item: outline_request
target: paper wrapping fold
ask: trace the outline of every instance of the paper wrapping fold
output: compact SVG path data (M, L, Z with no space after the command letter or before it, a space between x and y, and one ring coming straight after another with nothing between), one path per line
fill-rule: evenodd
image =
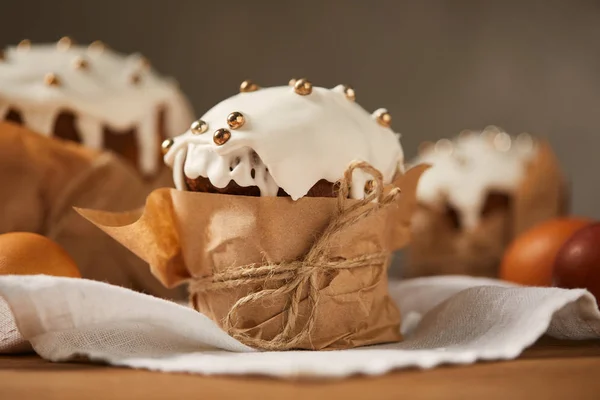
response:
M152 277L145 263L107 237L90 223L84 220L73 210L72 206L101 208L120 211L142 206L151 186L166 181L167 173L152 183L144 182L135 171L111 153L96 152L71 142L48 138L12 123L0 122L0 204L3 213L0 219L0 233L24 231L42 234L54 240L66 249L77 263L82 275L86 278L104 281L166 298L183 298L183 290L167 290Z
M407 278L421 276L454 274L491 277L497 277L499 264L507 245L519 234L531 227L545 220L566 214L568 210L568 188L557 159L549 144L541 140L536 156L530 162L524 177L517 189L510 197L508 208L500 208L483 217L477 227L473 231L457 230L444 213L419 206L414 214L413 229L413 238L408 253L408 261L404 267L403 276Z
M217 273L252 263L271 264L302 259L336 213L337 200L333 198L303 198L297 201L280 197L252 197L179 191L171 189L158 189L149 196L144 210L126 213L113 213L91 210L78 210L82 215L150 264L153 274L166 285L171 287L185 281L205 278ZM379 265L338 271L320 276L318 284L320 301L315 310L315 327L307 340L297 347L303 349L338 349L400 340L400 315L387 293L387 276L388 260ZM350 259L361 255L382 252L389 253L406 245L409 240L411 214L416 206L415 192L418 179L427 166L417 166L393 182L402 192L398 201L351 226L336 237L328 252L331 259ZM262 302L244 305L237 324L248 336L269 340L281 330L287 299L283 296L276 296ZM195 308L220 324L236 301L257 288L250 284L226 290L196 293L191 299ZM299 326L310 313L305 297L299 305ZM261 286L282 284L267 280Z

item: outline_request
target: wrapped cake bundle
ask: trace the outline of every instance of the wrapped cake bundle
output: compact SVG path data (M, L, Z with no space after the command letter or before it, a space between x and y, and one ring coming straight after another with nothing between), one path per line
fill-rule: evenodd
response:
M78 211L151 265L152 272L164 285L171 287L188 282L191 306L215 321L233 337L255 348L271 350L309 349L339 349L401 340L399 312L388 294L387 274L391 253L408 242L411 212L416 206L415 192L418 180L425 167L416 167L406 173L402 171L403 153L398 136L390 128L391 116L382 108L371 115L355 103L354 90L341 85L331 89L315 87L305 79L291 81L289 86L261 88L249 81L242 83L240 93L217 104L183 134L165 143L165 161L172 168L176 189L158 189L148 197L145 209L124 213L112 213L87 209Z
M403 271L405 277L452 274L497 277L500 261L507 245L520 233L542 221L565 214L568 208L568 192L566 182L553 151L547 143L528 134L512 136L492 125L481 132L466 131L453 140L443 139L434 144L426 143L421 146L420 154L413 164L426 163L433 166L422 175L417 191L418 208L413 217L412 238L408 259Z
M101 208L119 211L142 206L145 198L154 188L173 185L169 170L162 161L161 142L185 130L194 117L186 98L172 81L157 74L140 54L126 55L115 53L99 40L87 46L77 45L67 36L54 44L33 44L27 40L0 52L0 120L8 121L0 126L0 140L2 144L0 163L0 181L5 189L0 196L0 206L5 214L0 224L0 233L23 231L39 233L56 240L68 250L80 266L84 277L97 279L162 296L170 296L174 294L156 283L138 258L98 234L97 229L74 214L72 206ZM15 124L28 128L20 130Z

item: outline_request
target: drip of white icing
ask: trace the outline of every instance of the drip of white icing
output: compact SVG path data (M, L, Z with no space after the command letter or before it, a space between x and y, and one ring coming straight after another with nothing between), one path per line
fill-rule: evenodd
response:
M441 211L447 202L456 209L462 224L467 229L472 229L478 225L484 204L490 191L496 190L511 194L518 188L526 172L529 160L536 155L536 146L519 145L519 141L512 140L505 134L501 132L502 143L494 142L485 134L474 134L454 139L448 147L432 146L412 162L413 166L422 163L432 164L431 168L422 175L417 188L417 201Z
M73 112L76 116L78 129L84 144L96 148L102 146L102 133L105 126L116 132L125 132L134 127L138 132L137 139L141 149L139 164L144 173L152 174L159 168L158 151L157 110L164 106L167 115L166 136L171 137L187 129L193 118L193 113L187 100L172 82L163 78L144 65L140 56L125 56L107 48L100 52L94 52L83 46L73 46L64 50L58 50L54 44L32 46L29 50L19 50L15 47L6 49L4 61L0 62L0 120L12 106L20 111L26 125L44 135L51 135L58 115L64 111ZM60 84L53 86L44 84L44 76L50 72L56 74ZM87 68L76 69L73 61L79 57L88 61ZM140 80L137 84L131 83L132 74L139 74Z
M159 142L156 136L156 132L158 131L157 120L157 110L153 109L150 109L147 116L139 121L136 132L136 141L141 154L152 155L152 157L141 157L139 166L141 171L145 174L149 174L153 173L156 167L159 151ZM154 138L154 140L145 140L149 137Z
M176 188L185 190L184 176L194 179L200 176L208 178L214 186L223 188L232 180L241 186L259 186L262 196L275 196L281 187L295 200L304 196L315 183L322 179L333 182L341 178L351 162L355 160L366 161L383 173L385 183L390 183L403 163L403 151L398 139L392 130L379 125L363 108L346 98L342 85L331 90L314 86L311 95L299 96L290 86L276 87L236 95L219 103L200 118L208 124L208 131L203 134L195 135L189 131L175 138L175 142L165 157L165 162L173 168ZM213 141L213 132L220 128L227 128L226 117L233 111L240 111L245 116L245 124L237 130L231 130L231 139L221 146L217 146ZM353 198L364 198L364 185L373 177L358 170L353 176L351 194ZM251 169L256 172L252 178Z
M184 172L182 167L177 169L173 169L173 178L176 185L181 191L180 186L184 185L185 188L184 179ZM187 154L187 148L182 148L174 157L174 161L175 165L182 166L185 161Z
M85 132L82 139L82 143L86 146L90 148L99 150L102 149L104 137L103 136L103 129L102 125L96 118L86 115L79 115L76 121L78 132Z
M55 119L55 115L53 111L48 109L41 109L35 113L23 113L22 117L23 119L23 123L25 124L33 130L49 137L54 127Z

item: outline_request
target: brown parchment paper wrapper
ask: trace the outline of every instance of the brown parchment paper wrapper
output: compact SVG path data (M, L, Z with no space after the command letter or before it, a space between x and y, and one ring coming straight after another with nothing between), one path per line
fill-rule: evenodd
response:
M126 210L143 205L147 194L157 185L167 181L168 172L163 173L153 182L144 181L129 165L110 153L96 152L71 142L48 138L13 123L0 122L0 207L2 214L0 221L0 233L22 231L38 233L47 236L64 247L75 260L83 277L107 282L162 297L179 299L185 297L184 289L169 290L160 285L149 272L147 264L103 234L92 224L84 220L73 210L72 206L101 208L117 211Z
M251 263L271 264L302 259L336 213L337 198L303 198L297 201L280 197L252 197L179 191L171 189L158 189L148 197L145 209L127 213L113 213L91 210L78 210L82 215L150 264L153 274L165 285L174 286L187 280L198 280ZM388 294L387 283L388 260L380 265L336 271L319 277L319 303L315 310L315 324L309 338L295 347L301 349L339 349L400 340L400 314ZM417 166L400 177L393 183L403 191L398 200L346 229L337 236L329 249L330 259L350 259L361 255L382 252L391 252L406 245L409 240L411 215L416 205L415 192L418 179L427 166ZM250 337L269 340L281 331L287 299L283 296L274 296L260 302L243 305L237 325ZM236 301L256 289L252 283L225 290L195 293L190 299L196 309L223 326L223 320ZM305 297L300 303L298 325L302 326L310 311ZM268 280L260 285L277 285Z
M413 225L413 239L408 250L407 262L403 267L403 276L408 278L422 276L453 274L462 274L487 277L497 277L500 262L507 246L517 235L537 224L551 218L568 214L569 192L565 177L562 173L556 156L547 142L540 141L536 156L530 163L526 174L515 193L509 197L508 207L500 207L483 216L479 225L471 232L457 230L447 214L419 205L414 215Z

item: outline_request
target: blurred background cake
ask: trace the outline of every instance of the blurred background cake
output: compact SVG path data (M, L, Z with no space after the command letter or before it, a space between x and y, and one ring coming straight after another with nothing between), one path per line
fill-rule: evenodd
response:
M562 174L553 153L547 144L525 133L514 137L496 127L489 127L480 132L466 131L453 140L442 139L434 143L424 142L413 164L427 163L433 166L423 174L417 189L418 210L414 216L412 225L413 237L404 271L406 277L446 274L463 274L495 277L505 248L517 234L540 222L567 212L567 192Z
M17 232L41 235L54 242L70 256L84 278L102 281L158 296L170 298L177 298L184 295L184 290L168 291L153 278L146 264L132 253L77 214L73 207L83 207L124 211L140 207L148 194L148 183L122 158L110 152L93 150L71 141L47 137L15 123L0 120L0 180L4 189L0 191L0 209L4 212L0 222L0 238L11 238ZM5 239L0 245L2 256L12 255ZM27 269L26 261L21 267Z
M391 183L402 168L404 157L398 134L391 129L391 115L383 108L371 114L357 104L354 89L346 85L339 85L331 89L314 86L307 79L292 79L287 86L262 88L250 81L244 81L240 87L240 93L215 105L184 134L165 142L167 164L172 167L175 184L178 189L254 196L289 196L294 200L304 197L332 197L336 194L335 182L342 178L353 160L366 161L383 175L384 183ZM362 198L373 189L373 176L360 170L354 172L350 196L354 198Z
M0 197L0 205L7 215L0 223L0 233L20 231L40 234L57 242L73 257L84 277L104 281L164 297L175 297L180 294L165 290L152 278L145 264L115 242L99 235L94 227L80 218L72 207L94 207L122 211L142 206L146 196L156 187L173 185L170 171L162 161L161 142L185 131L193 120L193 113L190 105L174 80L165 78L155 72L146 58L139 54L126 55L115 52L99 40L88 45L78 45L67 36L54 43L38 44L25 40L0 52L0 142L2 146L0 161L0 180L6 189Z
M164 139L180 133L189 127L193 114L187 100L174 81L159 76L152 68L148 60L139 54L125 55L113 51L99 40L87 46L76 45L70 37L63 37L55 44L33 44L28 40L21 41L17 46L8 48L0 53L0 119L22 124L35 131L44 135L75 141L94 149L106 149L116 152L125 158L145 177L154 178L162 169L160 144Z

